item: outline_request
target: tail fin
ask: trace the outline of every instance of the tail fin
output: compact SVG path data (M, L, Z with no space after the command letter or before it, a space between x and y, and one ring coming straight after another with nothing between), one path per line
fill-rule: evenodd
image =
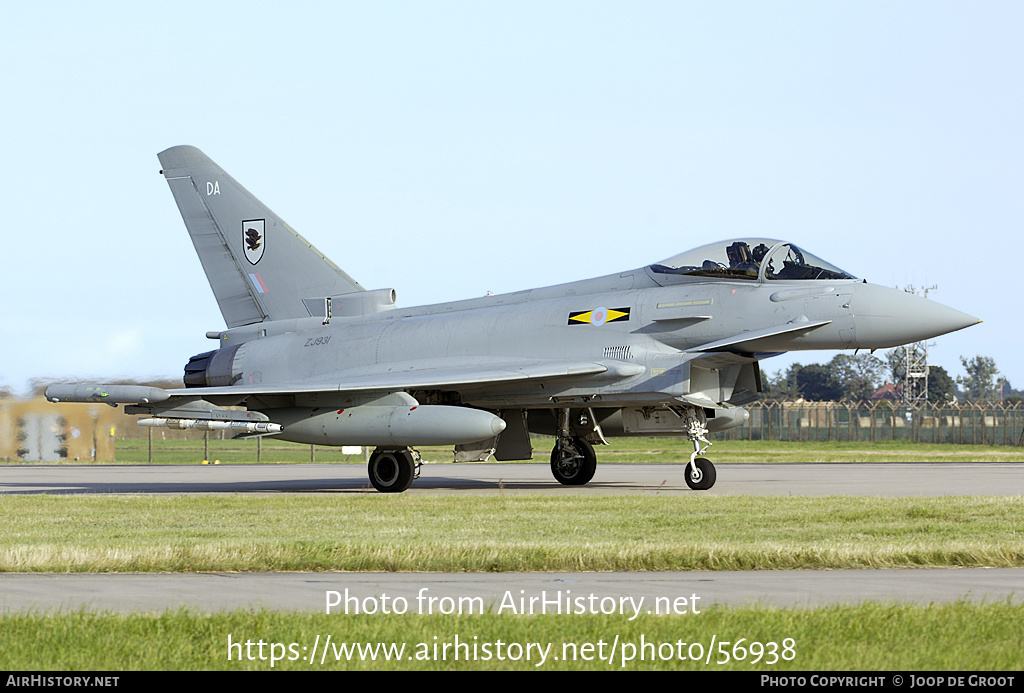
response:
M263 321L308 317L323 312L324 297L362 291L363 287L330 261L196 147L178 146L162 151L158 156L167 180L225 320L229 328Z

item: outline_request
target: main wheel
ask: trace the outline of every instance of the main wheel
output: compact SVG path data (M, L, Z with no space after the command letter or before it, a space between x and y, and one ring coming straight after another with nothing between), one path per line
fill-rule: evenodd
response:
M562 485L584 485L592 479L596 471L596 455L592 445L582 437L575 437L570 440L559 439L551 453L551 470L556 480Z
M415 464L412 454L409 450L383 450L378 448L371 455L368 466L368 473L371 484L381 493L398 493L403 492L409 488L415 475Z
M696 458L693 464L687 463L684 472L685 479L688 486L694 490L706 490L711 488L714 484L716 480L716 472L715 468L711 462L705 458Z

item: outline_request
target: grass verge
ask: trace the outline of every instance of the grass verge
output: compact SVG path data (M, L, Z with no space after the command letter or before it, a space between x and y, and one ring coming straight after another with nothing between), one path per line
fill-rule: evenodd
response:
M486 498L372 494L311 495L123 496L0 496L0 572L317 571L627 571L1024 566L1024 497L950 497L934 498L642 496L547 497L511 494Z
M238 611L205 615L176 610L157 615L121 615L78 612L50 616L19 615L0 618L5 644L0 651L0 669L11 671L60 670L64 671L201 670L464 670L633 670L656 669L775 671L1011 671L1020 669L1020 644L1024 637L1024 605L1001 603L981 605L962 602L927 606L876 604L787 610L758 607L706 609L698 615L626 618L598 615L521 617L492 614L469 616L352 616ZM369 644L376 656L343 655L341 647L350 643ZM334 645L319 660L328 635ZM304 661L319 642L315 662ZM239 646L229 651L229 636ZM465 649L455 650L456 635ZM261 660L257 642L264 642Z

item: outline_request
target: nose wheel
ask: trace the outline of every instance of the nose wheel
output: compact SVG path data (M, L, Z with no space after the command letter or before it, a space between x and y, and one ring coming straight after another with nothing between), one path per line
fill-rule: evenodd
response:
M688 487L694 490L706 490L711 488L714 484L716 480L716 471L714 465L706 458L697 457L691 462L687 464L684 470L684 476Z

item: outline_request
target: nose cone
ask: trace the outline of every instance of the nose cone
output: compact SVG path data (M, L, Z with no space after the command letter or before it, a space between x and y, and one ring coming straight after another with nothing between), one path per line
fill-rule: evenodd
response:
M900 290L868 284L861 284L856 287L850 303L855 325L855 341L857 348L888 348L925 340L982 322L978 318L926 299Z

